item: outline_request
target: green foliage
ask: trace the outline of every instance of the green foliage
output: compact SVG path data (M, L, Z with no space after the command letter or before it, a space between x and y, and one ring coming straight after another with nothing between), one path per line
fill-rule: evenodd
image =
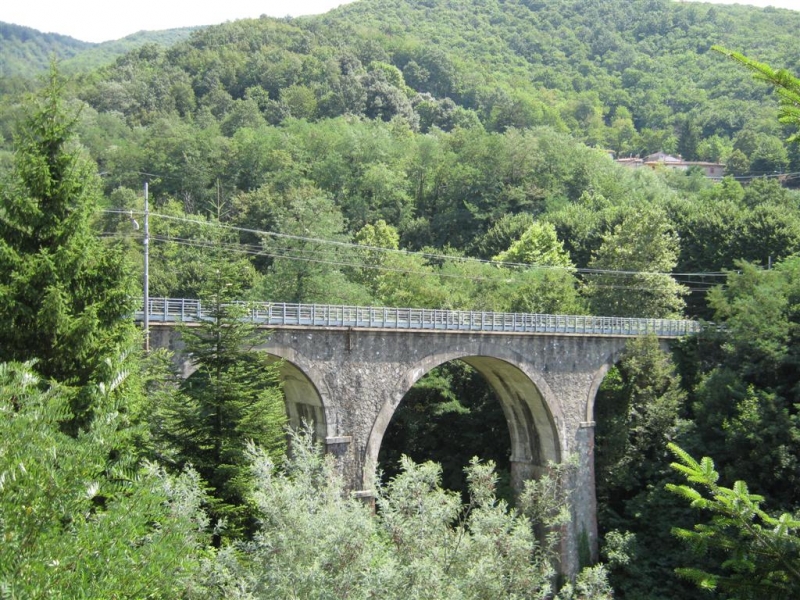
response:
M551 558L558 535L548 536L546 546L538 543L529 519L495 498L493 465L473 460L466 470L470 491L470 503L462 505L457 495L440 488L440 468L432 463L417 464L405 457L400 474L378 491L378 514L374 517L369 506L345 493L331 456L324 456L311 445L311 431L292 437L292 454L281 471L260 449L250 449L257 481L253 499L260 512L260 527L252 542L241 545L242 554L223 550L209 578L224 598L238 598L335 597L431 598L506 598L543 597L553 593ZM557 526L565 504L560 471L556 470L525 493L525 509L548 518L546 525ZM583 573L575 585L557 598L611 598L601 569Z
M104 360L132 344L136 336L133 322L128 318L134 307L135 277L120 247L108 246L95 235L93 224L101 196L96 166L74 142L74 120L64 109L62 85L53 67L48 84L19 128L14 175L0 190L0 316L5 324L0 333L0 360L38 360L41 374L79 388L99 381ZM80 424L92 410L87 398L78 398L73 407L76 423Z
M122 112L132 125L149 125L164 117L179 115L201 127L213 120L229 136L242 129L255 129L258 122L289 125L293 119L320 120L339 116L364 117L393 123L399 129L427 132L482 129L499 132L542 126L569 132L593 147L613 149L619 154L665 151L712 159L725 158L732 138L741 128L768 120L776 107L767 100L765 87L751 81L741 82L737 70L707 51L711 40L759 54L769 62L797 53L796 13L734 6L702 7L661 2L612 0L597 7L582 0L544 0L536 4L490 0L481 4L407 1L388 6L385 0L371 0L317 17L289 20L264 18L238 21L198 30L186 40L187 31L149 32L110 44L95 45L72 60L82 68L102 62L124 47L130 52L80 82L80 96L100 112ZM43 35L25 32L26 42L4 40L10 54L22 54Z
M705 457L698 462L674 443L668 446L679 461L671 465L686 478L688 485L669 484L666 488L687 500L693 508L711 513L711 521L696 524L692 530L679 528L674 530L675 535L689 543L699 555L709 554L718 560L717 567L711 571L695 568L681 568L677 572L703 589L725 591L733 598L789 598L800 594L800 521L797 516L785 512L776 518L761 508L764 497L750 493L744 481L736 481L731 489L719 485L719 475L711 458Z
M669 437L695 453L714 453L718 466L713 468L726 479L749 481L748 497L754 493L769 500L759 502L764 512L796 513L797 455L796 359L795 342L797 262L794 258L776 264L770 271L745 263L738 264L739 272L729 274L726 289L720 288L710 294L714 320L724 326L680 343L680 369L689 397L679 410L687 420ZM732 524L722 534L743 543L728 556L723 548L710 546L704 555L689 554L689 545L678 546L664 535L670 527L691 531L696 518L675 502L678 497L663 490L664 483L676 484L663 474L663 461L646 463L641 470L652 474L625 503L625 512L611 513L604 507L614 508L617 497L612 489L609 503L601 502L601 525L636 534L627 548L628 562L612 568L612 580L617 591L625 597L657 597L670 594L664 586L681 589L680 596L700 598L703 592L681 588L682 583L669 580L668 572L679 566L693 566L694 580L714 584L715 577L728 578L733 574L756 585L761 577L756 571L748 573L740 558L758 561L757 552L749 552L747 536L737 534ZM601 439L602 420L598 414L598 458L617 447L618 438ZM748 590L730 591L732 597L750 597ZM727 569L729 563L743 567L740 572ZM751 523L770 528L753 515ZM794 594L778 591L774 597L790 597ZM768 589L753 595L769 597ZM754 504L752 499L740 503L741 507ZM604 482L607 476L600 474L597 481ZM695 485L697 492L703 492L702 485Z
M731 358L736 362L727 361L729 366L740 366L757 376L773 374L790 349L788 343L791 335L790 320L793 316L792 298L796 284L797 259L792 259L772 272L766 272L749 263L739 263L739 272L729 276L727 289L715 288L711 293L709 300L717 318L726 323L726 336L730 341Z
M381 219L374 224L367 224L356 233L355 240L357 244L365 247L364 251L358 251L357 260L365 266L356 270L351 277L354 281L365 286L374 297L378 295L381 284L381 269L390 268L389 264L394 262L390 256L399 249L399 233L396 229Z
M679 240L665 216L657 211L630 214L606 236L590 264L590 268L602 271L588 278L587 291L593 312L597 314L631 317L654 317L661 318L678 316L684 304L682 297L688 292L685 287L677 283L670 274L676 265L679 251Z
M238 97L216 117L211 109L194 119L182 117L171 91L187 84L187 73L179 74L163 52L152 50L131 55L122 62L148 79L169 71L170 84L156 88L160 95L84 109L77 130L110 174L105 180L109 194L120 185L139 189L136 171L161 174L151 181L153 204L164 219L153 218L153 231L160 237L182 238L169 244L160 238L153 243L153 294L196 295L209 245L261 254L252 260L258 274L250 297L257 299L330 301L351 304L387 304L545 312L587 312L573 275L527 271L503 274L455 259L463 255L494 256L509 248L533 222L552 223L576 267L585 268L624 215L643 210L666 214L666 226L683 239L676 269L699 271L731 267L738 258L778 259L792 252L800 239L792 195L756 182L748 187L747 208L712 187L686 188L689 178L618 169L603 152L592 151L547 128L491 134L480 128L436 130L421 136L402 124L348 117L308 122L290 119L277 128L246 119L238 124ZM382 220L398 230L400 249L428 249L455 257L444 261L397 255L385 265L361 265L366 258L353 250L315 240L350 242L362 227ZM236 236L169 219L209 213L215 222L295 236L262 240L258 234L241 232ZM260 106L263 99L250 84L244 95ZM694 296L691 311L703 311L703 296ZM651 270L645 256L634 270ZM138 203L123 199L123 206L135 209ZM131 230L127 220L115 232ZM609 297L616 291L612 280L607 287ZM687 190L675 195L669 184ZM131 82L130 91L147 88ZM365 281L365 267L375 276ZM190 105L199 99L192 90ZM110 102L118 96L102 94Z
M797 450L798 423L796 397L797 334L798 310L797 304L800 263L796 257L776 264L774 270L763 270L748 264L740 264L741 273L729 274L727 289L715 289L710 299L718 320L726 325L706 350L708 366L702 369L696 389L695 419L698 425L699 448L714 453L725 478L746 480L758 492L785 509L795 506L796 500L789 490L797 485L797 466L800 460Z
M664 444L674 439L687 428L680 418L686 402L686 395L671 355L662 349L654 336L629 341L618 364L606 376L595 399L594 418L597 423L595 460L598 506L598 523L603 541L603 554L608 562L609 576L617 594L623 598L654 599L672 595L686 598L687 590L682 590L680 582L673 579L671 572L684 557L680 547L669 534L670 527L687 522L679 506L662 488L669 475L669 457Z
M7 77L15 75L30 75L31 71L45 72L54 56L62 59L73 56L91 47L92 44L74 39L67 36L50 33L42 33L30 28L8 23L0 22L0 76Z
M213 213L204 217L188 214L174 201L167 201L150 214L151 245L150 256L150 294L154 297L200 298L209 294L219 279L220 263L225 262L223 272L239 294L238 299L246 297L258 279L248 256L238 253L225 252L226 248L236 247L239 240L235 233L225 229L221 220L227 216L228 205L213 206ZM124 223L121 228L130 233L130 223ZM137 247L135 252L137 256L142 253ZM136 203L141 207L141 199Z
M259 297L290 302L306 302L364 304L367 295L360 285L349 283L339 266L345 263L343 259L343 246L337 242L346 242L344 218L341 211L327 194L311 185L292 189L278 199L263 189L255 194L256 198L264 203L263 209L277 235L264 235L261 242L265 252L273 259L257 291Z
M768 83L774 86L780 102L780 121L790 126L797 131L790 137L790 141L800 141L800 80L786 69L775 70L771 66L754 60L738 52L728 50L721 46L714 46L711 48L729 57L743 65L754 73L754 78Z
M512 275L509 284L497 291L505 297L506 303L499 304L497 308L506 312L515 312L549 314L584 314L588 312L585 301L580 295L581 290L577 279L570 270L556 269L530 269Z
M508 277L507 284L503 287L503 291L507 301L494 309L510 312L545 313L563 313L578 314L586 310L578 297L578 281L574 276L574 266L557 235L554 225L534 221L508 249L494 256L493 260L516 265L511 267L501 266L504 276ZM529 269L520 265L530 265Z
M735 67L707 52L710 40L762 54L763 60L783 60L797 50L795 12L736 7L703 7L637 0L633 3L614 0L597 7L582 0L545 0L536 4L490 0L480 4L407 1L387 7L385 0L372 0L318 17L289 20L264 18L238 21L195 31L187 40L188 30L141 33L113 43L93 45L66 65L70 69L104 62L118 51L129 50L114 63L81 80L80 96L101 112L122 112L132 125L149 125L163 117L179 115L199 126L214 121L229 135L260 122L288 124L292 119L320 119L346 115L401 122L414 130L419 120L423 131L482 128L495 131L542 126L569 132L591 146L627 153L678 151L678 144L715 156L744 125L762 122L776 109L766 100L766 89L752 81L741 82ZM44 46L51 37L8 25L12 31L0 45L21 62L33 55L42 64L43 52L27 52L33 44Z
M10 78L46 72L52 58L58 59L64 71L69 73L87 72L100 66L111 63L118 57L138 47L149 43L169 46L187 38L194 28L187 28L135 33L119 40L96 44L79 40L55 33L45 33L23 26L0 22L0 76Z
M574 267L568 254L564 251L562 243L558 240L555 228L551 223L533 222L508 249L495 256L493 260L501 262L519 263L528 264L534 266L570 268Z
M196 372L183 382L180 389L160 411L164 414L160 434L175 450L174 460L180 468L191 465L201 475L211 494L210 514L226 538L236 538L252 530L255 518L247 501L252 483L245 459L247 443L257 443L276 461L285 451L285 428L287 421L282 392L279 387L279 365L267 363L267 358L252 350L266 341L267 334L258 330L255 325L242 320L249 312L247 305L233 303L241 292L229 266L220 264L221 273L207 283L209 288L204 295L210 318L198 327L183 327L181 334L186 350L192 357Z
M319 598L331 594L343 597L366 597L370 589L381 597L390 577L385 566L391 559L387 547L381 543L373 516L366 505L344 493L344 483L337 473L330 457L325 457L312 446L310 431L306 437L292 439L292 457L281 470L264 451L253 446L250 450L254 474L253 503L258 510L259 528L252 540L235 552L231 548L220 553L213 575L222 598L283 598L288 597Z
M668 151L728 162L735 173L789 169L797 158L782 143L767 89L747 79L743 83L734 66L705 51L709 39L752 52L751 37L764 41L757 50L766 61L796 54L795 13L651 2L366 0L322 17L281 21L266 18L209 27L168 51L150 44L80 81L74 129L105 175L106 205L138 212L141 172L151 174L153 244L151 258L153 294L196 296L216 285L216 260L236 258L237 297L502 311L681 316L686 290L669 273L739 271L708 303L702 289L720 280L712 277L694 278L687 310L726 322L726 329L684 346L686 403L670 367L652 348L640 348L610 374L597 402L600 498L609 497L606 527L631 532L629 564L614 567L620 593L629 597L691 595L666 575L681 557L667 539L665 523L686 522L683 509L664 490L663 440L678 435L695 450L715 452L725 477L745 478L771 501L792 511L797 503L796 284L790 256L800 250L798 195L773 180L755 180L744 187L731 178L716 186L696 175L623 169L580 142L625 153ZM232 532L253 527L254 508L246 503L252 480L244 474L242 438L268 435L261 427L279 419L283 413L278 401L263 408L275 411L276 420L244 419L217 461L199 405L213 406L211 378L205 371L186 383L196 398L188 402L169 397L169 384L148 380L152 403L166 399L154 413L155 448L166 461L197 462L217 493L214 517L229 516ZM508 449L498 405L483 383L462 367L445 366L424 379L397 412L413 432L398 444L451 450L461 465L464 446L485 448L502 468ZM96 364L86 381L102 381L109 366L102 361L122 340L100 344L94 329L73 329L82 365ZM15 94L28 86L19 79L0 81L0 133L10 140L10 123L20 111ZM504 268L468 260L508 254L516 263L555 263L568 269ZM254 362L247 357L220 385L237 394ZM433 429L460 420L489 425L490 435ZM8 310L22 312L47 295L20 279L20 289L32 290ZM105 233L128 238L130 252L130 220L102 218ZM7 186L0 222L28 195ZM129 279L113 323L127 326ZM102 263L102 274L119 278L124 260ZM74 246L94 252L94 228ZM64 288L83 298L95 297L81 282ZM26 273L1 252L4 273ZM781 265L767 274L739 259ZM141 441L138 427L126 431L126 443ZM142 406L140 396L120 414L135 422L131 406ZM580 280L569 268L598 268ZM189 447L190 430L205 447ZM5 145L0 167L11 162ZM678 425L678 413L695 425Z
M663 449L666 441L673 439L679 427L679 412L687 398L670 355L659 347L659 341L654 335L629 341L619 363L606 375L595 403L596 434L598 447L596 458L596 467L598 474L598 496L607 507L615 511L623 511L625 501L642 489L663 470L666 455Z
M159 596L163 598L204 596L197 582L207 522L200 508L203 499L197 476L192 471L174 478L153 464L138 465L131 454L118 456L114 464L108 462L109 453L117 453L127 426L120 410L127 400L121 386L125 373L118 373L114 380L91 386L90 392L102 406L77 438L62 434L59 423L69 418L69 396L59 385L45 386L30 364L4 363L0 365L0 540L0 589L4 597L98 598Z
M509 455L511 446L507 422L495 394L481 375L464 362L454 361L435 368L420 379L405 396L395 412L383 438L379 460L380 469L387 480L400 472L402 455L418 462L429 460L442 466L442 484L447 489L459 492L466 498L468 486L462 468L474 455L476 448L480 448L483 456L494 463L502 480L501 497L511 500Z
M529 213L504 214L480 237L473 241L472 247L480 258L488 259L509 248L535 221Z
M587 567L581 570L577 576L575 582L568 582L561 588L556 598L563 600L587 600L591 599L602 600L611 600L614 596L614 592L608 582L606 570L603 565L596 565L591 567Z

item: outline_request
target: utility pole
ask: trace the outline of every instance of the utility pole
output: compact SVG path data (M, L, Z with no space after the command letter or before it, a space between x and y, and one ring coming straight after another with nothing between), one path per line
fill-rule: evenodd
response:
M149 353L150 348L149 331L149 230L149 215L148 192L148 183L144 182L144 236L143 240L144 258L144 271L143 284L144 306L144 344L145 352Z

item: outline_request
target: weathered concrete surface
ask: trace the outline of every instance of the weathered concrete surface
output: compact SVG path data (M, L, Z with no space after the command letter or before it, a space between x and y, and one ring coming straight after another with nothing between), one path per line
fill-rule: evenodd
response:
M626 338L567 335L350 329L276 328L262 350L285 361L282 366L288 413L293 424L298 424L302 418L314 420L317 437L326 441L328 451L336 455L342 471L353 489L364 495L373 488L375 468L383 436L397 406L415 382L434 367L459 358L481 373L496 393L508 422L512 446L512 483L520 490L525 481L540 474L550 460L556 462L577 454L578 466L574 476L573 515L562 549L562 568L569 573L577 571L580 539L584 538L595 557L597 550L596 502L594 480L594 448L593 407L595 394L607 370L617 361L626 344ZM152 347L170 347L180 353L180 342L169 328L154 328L151 338ZM189 364L185 364L184 374L192 372Z

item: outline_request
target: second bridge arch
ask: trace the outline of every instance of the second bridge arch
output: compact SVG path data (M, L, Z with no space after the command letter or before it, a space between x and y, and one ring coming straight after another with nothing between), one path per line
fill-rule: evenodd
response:
M560 412L553 397L547 398L549 389L545 381L535 381L537 377L520 366L520 356L500 358L493 356L471 355L458 350L444 350L425 357L399 374L396 391L386 398L377 415L366 444L365 453L364 483L366 488L372 488L380 451L387 433L394 417L416 383L433 370L444 365L453 365L454 361L461 362L471 367L486 384L503 414L510 444L510 457L511 485L515 492L520 492L525 480L537 477L549 462L559 462L562 454L556 421ZM461 449L467 454L485 458L484 448L479 445Z

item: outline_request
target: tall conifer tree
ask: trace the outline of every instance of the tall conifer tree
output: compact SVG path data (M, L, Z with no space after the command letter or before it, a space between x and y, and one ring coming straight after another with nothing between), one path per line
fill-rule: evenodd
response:
M247 444L252 441L261 447L276 461L282 459L286 446L286 417L277 364L268 364L266 355L252 350L266 341L268 335L246 320L248 306L234 301L241 296L250 268L246 262L217 258L217 271L207 278L203 304L209 318L198 327L185 327L180 334L197 368L196 372L182 383L181 390L166 407L164 437L176 450L176 460L179 466L192 465L209 485L212 498L210 509L213 520L225 522L224 536L230 539L253 530L256 519L249 503L252 475L246 456Z
M64 108L61 80L52 66L48 83L35 102L34 107L20 125L17 135L14 171L0 191L0 361L37 359L37 371L44 376L80 388L103 379L105 360L135 340L135 327L131 318L135 303L135 274L122 252L99 239L92 227L102 197L96 166L84 153L74 139L75 118ZM85 420L91 407L79 394L73 407L77 424Z

